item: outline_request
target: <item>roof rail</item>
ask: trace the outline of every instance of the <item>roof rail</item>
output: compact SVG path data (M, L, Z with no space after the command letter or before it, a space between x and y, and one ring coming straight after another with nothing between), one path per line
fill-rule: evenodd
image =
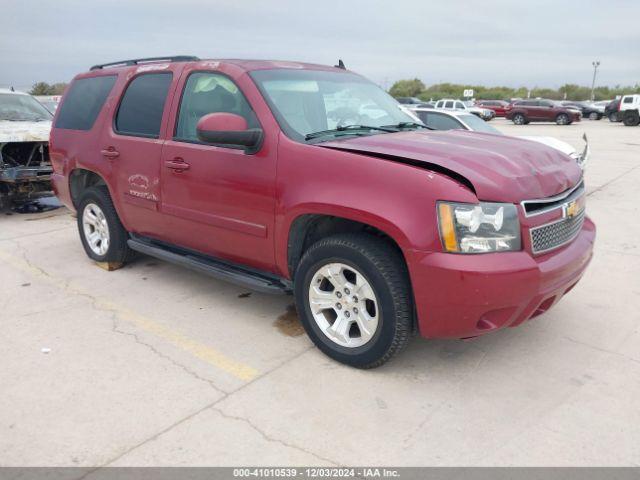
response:
M196 61L200 60L197 56L191 56L182 55L178 56L151 57L135 59L125 60L109 63L95 65L90 68L91 71L101 69L108 67L125 66L130 66L137 65L141 63L146 63L162 61L171 62L179 62Z

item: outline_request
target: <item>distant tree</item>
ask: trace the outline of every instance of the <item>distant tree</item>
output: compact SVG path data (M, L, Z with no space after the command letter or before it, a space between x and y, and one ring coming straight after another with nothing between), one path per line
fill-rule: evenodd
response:
M52 95L61 95L63 94L66 87L67 87L67 83L61 82L52 85L52 91L53 91Z
M30 92L28 92L32 95L40 95L38 96L47 95L53 95L52 90L53 92L53 87L49 84L45 82L38 82L33 85L33 86Z
M573 84L566 84L558 89L536 87L530 90L526 87L515 88L503 86L490 86L446 83L434 84L427 87L420 80L416 79L406 79L397 81L388 92L395 97L408 96L414 96L426 101L447 98L461 98L465 89L473 89L475 99L484 99L509 100L513 98L526 98L530 94L532 98L538 97L559 100L568 99L566 100L582 101L590 99L591 95L590 87ZM619 86L611 87L603 86L595 88L594 94L595 100L606 100L615 98L616 96L636 93L640 94L640 83L633 86Z
M420 80L416 78L408 80L400 80L394 83L389 92L392 96L397 97L415 97L424 91L425 87L424 83Z
M67 84L65 83L57 83L52 85L45 82L36 82L29 93L32 95L42 96L53 95L61 95L64 91Z

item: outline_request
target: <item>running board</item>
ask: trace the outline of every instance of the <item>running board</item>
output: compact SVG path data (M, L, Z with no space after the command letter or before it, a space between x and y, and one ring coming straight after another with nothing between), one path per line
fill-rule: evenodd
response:
M198 254L179 250L145 239L137 236L128 240L128 245L132 250L183 266L218 279L259 292L273 294L289 294L292 290L292 285L289 280L237 265L218 260Z

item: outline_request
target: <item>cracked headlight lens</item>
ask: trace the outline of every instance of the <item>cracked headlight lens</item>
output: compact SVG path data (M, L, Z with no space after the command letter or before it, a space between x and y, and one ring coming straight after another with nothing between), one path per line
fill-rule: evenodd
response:
M443 247L446 252L461 253L485 253L503 251L515 251L521 249L521 239L517 208L514 204L480 202L479 204L473 204L446 202L438 202L437 205L440 235Z

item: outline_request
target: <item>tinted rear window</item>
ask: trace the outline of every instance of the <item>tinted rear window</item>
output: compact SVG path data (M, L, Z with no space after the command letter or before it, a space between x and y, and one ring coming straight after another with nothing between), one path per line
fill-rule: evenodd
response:
M116 76L101 76L79 79L74 81L61 105L55 125L56 128L77 130L90 130L92 127L116 80Z
M169 87L172 80L172 73L156 73L154 74L146 74L136 77L129 85L122 98L115 121L115 128L118 133L128 135L156 138L159 136L163 111Z

